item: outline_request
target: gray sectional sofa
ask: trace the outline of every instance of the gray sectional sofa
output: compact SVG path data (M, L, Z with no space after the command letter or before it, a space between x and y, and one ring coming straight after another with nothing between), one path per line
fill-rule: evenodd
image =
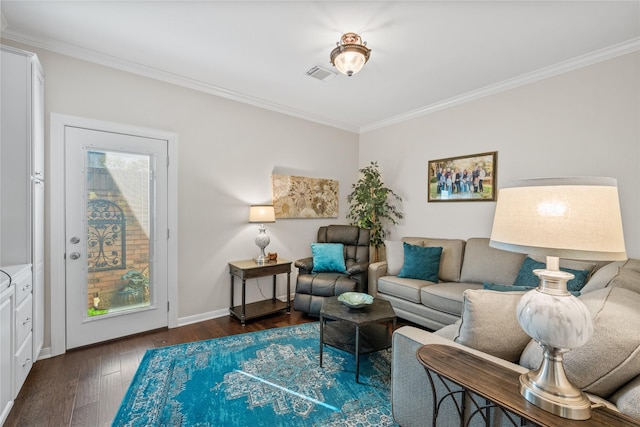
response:
M386 242L386 261L369 264L368 292L374 297L390 301L398 316L427 328L435 330L454 323L459 319L462 311L463 294L466 289L483 289L483 282L502 284L512 284L516 278L526 255L490 248L488 238L471 238L467 240L414 237L406 237L401 240L413 245L443 248L438 274L439 282L435 283L418 279L398 277L398 271L402 265L401 247L392 247L396 242Z
M418 279L398 277L398 247L387 246L387 260L369 265L369 294L390 301L398 316L437 331L433 332L411 326L402 327L394 332L392 351L392 405L395 422L404 427L431 425L433 392L424 369L417 359L416 352L420 346L427 344L443 344L459 347L519 372L537 368L543 351L520 328L516 318L516 306L524 292L484 290L483 283L513 284L526 256L502 251L489 247L489 238L473 238L466 241L453 239L403 238L404 243L423 246L438 246L443 248L437 283ZM577 269L590 269L591 273L579 297L591 311L594 321L594 336L586 345L565 354L565 367L570 380L585 391L593 401L618 411L628 418L630 425L640 425L640 311L640 260L629 259L625 262L591 263L564 261L560 266ZM453 407L445 405L440 408L437 426L457 425L457 417ZM491 426L512 425L497 414L492 419ZM484 424L479 416L471 420L470 426Z

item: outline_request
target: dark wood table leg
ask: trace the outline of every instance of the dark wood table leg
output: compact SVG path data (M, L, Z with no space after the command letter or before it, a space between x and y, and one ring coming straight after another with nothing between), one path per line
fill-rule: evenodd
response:
M232 312L234 305L234 276L231 272L230 277L231 290L230 295L230 304L229 308L230 312Z
M322 369L323 355L323 347L324 343L323 341L324 327L325 321L324 317L320 314L320 341L319 356L320 366Z
M359 366L360 358L359 360L360 354L360 326L356 324L355 337L355 355L356 371L355 375L356 381L356 383L359 383Z
M242 281L242 291L241 312L241 325L245 327L246 317L246 280L243 276Z
M290 308L291 310L290 303L290 272L287 272L287 280L286 299L286 313L289 314L290 314Z

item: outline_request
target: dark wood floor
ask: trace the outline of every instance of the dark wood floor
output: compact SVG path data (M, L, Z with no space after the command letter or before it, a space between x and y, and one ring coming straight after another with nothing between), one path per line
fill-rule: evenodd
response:
M158 330L98 345L70 351L63 355L36 362L18 396L4 427L60 426L109 426L131 381L141 359L147 349L297 324L318 320L293 310L290 315L284 314L274 315L248 322L244 328L238 321L227 316L177 328Z

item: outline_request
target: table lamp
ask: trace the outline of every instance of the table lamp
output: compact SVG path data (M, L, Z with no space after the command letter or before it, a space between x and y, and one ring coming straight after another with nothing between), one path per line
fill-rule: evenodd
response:
M260 253L257 258L255 258L256 263L260 265L268 263L268 258L265 254L265 249L270 242L270 237L266 234L266 230L264 223L275 223L275 213L273 205L250 205L249 219L249 223L260 223L259 234L256 236L255 241L256 245L260 248Z
M567 290L567 282L575 275L559 270L559 258L605 261L626 260L626 255L616 180L611 178L580 177L523 180L499 191L490 242L490 246L507 251L546 256L546 269L533 270L540 279L539 287L523 295L517 308L517 316L520 326L543 348L543 359L539 368L521 375L519 390L526 400L547 411L566 419L583 420L591 418L591 403L585 394L568 380L563 365L563 354L587 343L593 333L592 317L586 306Z

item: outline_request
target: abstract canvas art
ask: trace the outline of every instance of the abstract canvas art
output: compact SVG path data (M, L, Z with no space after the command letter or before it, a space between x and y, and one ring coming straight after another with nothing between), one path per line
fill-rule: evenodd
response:
M338 202L339 188L337 180L296 176L277 174L272 174L273 196L273 202L276 218L337 218L339 210Z

